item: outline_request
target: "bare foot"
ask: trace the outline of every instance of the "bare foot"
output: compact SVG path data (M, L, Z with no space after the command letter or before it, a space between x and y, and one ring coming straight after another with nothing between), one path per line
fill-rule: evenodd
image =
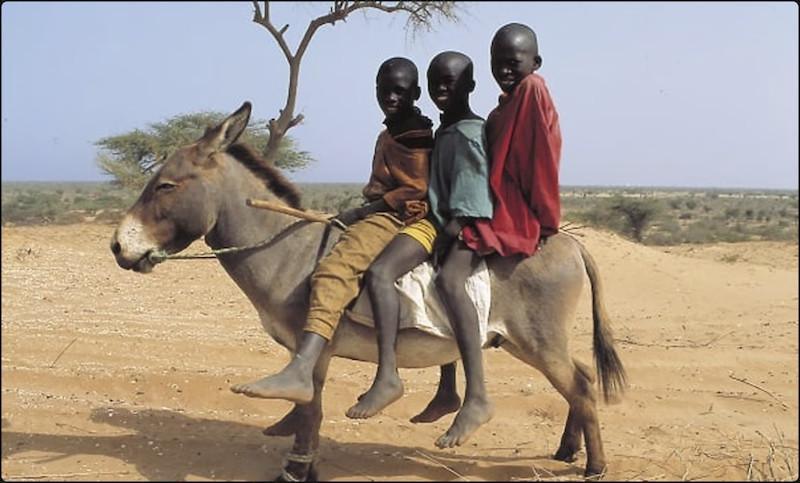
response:
M295 434L301 421L301 417L295 407L280 420L274 424L269 426L262 431L263 434L267 436L290 436Z
M457 393L450 392L446 393L437 392L434 397L423 411L410 419L411 423L428 423L433 422L450 413L457 411L461 406L461 400Z
M232 392L247 395L245 396L271 399L284 399L301 404L307 404L312 400L314 392L313 382L311 380L305 381L295 371L285 370L277 374L270 376L249 383L232 385L230 388Z
M447 448L461 445L466 442L471 435L482 425L489 421L493 415L493 406L487 401L481 402L467 401L456 416L454 422L444 435L441 436L435 443L438 448Z
M402 382L397 375L384 378L377 378L370 389L359 397L358 403L347 410L346 416L355 419L365 419L373 416L402 396L404 390Z

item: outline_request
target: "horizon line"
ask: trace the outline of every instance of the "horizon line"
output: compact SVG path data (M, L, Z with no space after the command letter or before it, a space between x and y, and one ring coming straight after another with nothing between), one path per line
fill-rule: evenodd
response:
M714 190L748 190L791 191L796 192L800 191L798 187L788 188L748 187L738 186L734 187L722 186L694 186L672 185L633 185L629 184L585 185L576 184L576 185L563 184L559 186L563 189L607 188L626 189L672 189L695 190L713 189ZM17 183L21 184L28 183L32 184L36 183L41 184L75 183L94 184L113 184L112 180L1 180L2 184L6 184ZM294 184L301 185L312 185L316 184L335 185L364 185L363 181L338 181L334 182L324 181L293 181Z

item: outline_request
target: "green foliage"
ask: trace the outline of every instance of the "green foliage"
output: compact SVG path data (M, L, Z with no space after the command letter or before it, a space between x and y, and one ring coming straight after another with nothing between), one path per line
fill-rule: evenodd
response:
M2 224L64 224L88 221L116 223L121 216L134 202L138 194L132 191L121 188L108 183L42 183L3 183L2 216Z
M301 189L304 207L312 210L330 213L337 213L344 210L362 205L364 201L362 194L363 185L359 184L341 183L315 183L313 184L300 184L299 187Z
M618 195L613 198L600 201L591 209L582 215L581 220L596 226L605 226L615 231L631 237L638 242L642 242L644 233L654 220L664 209L658 200Z
M757 190L728 191L716 189L703 190L641 189L592 188L562 188L562 216L564 220L570 220L613 231L635 239L631 219L623 214L628 204L653 203L662 208L650 217L650 224L641 231L641 243L654 245L670 245L684 243L734 242L756 240L773 240L798 241L798 213L796 192ZM689 210L680 210L683 205Z
M177 148L194 142L201 137L207 128L217 125L225 119L227 114L216 112L201 112L175 116L163 122L151 123L145 130L137 129L124 134L102 138L94 144L100 149L96 161L102 171L112 177L115 184L129 189L140 190L155 171ZM275 165L285 170L292 171L305 167L313 160L308 152L299 150L294 140L290 136L282 138ZM265 125L265 121L251 120L250 125L241 136L240 141L248 144L261 154L265 151L269 137L267 129L254 126Z
M626 225L627 232L638 242L642 242L644 233L656 216L663 210L658 200L642 198L644 199L620 197L618 197L609 208L615 213L622 217Z

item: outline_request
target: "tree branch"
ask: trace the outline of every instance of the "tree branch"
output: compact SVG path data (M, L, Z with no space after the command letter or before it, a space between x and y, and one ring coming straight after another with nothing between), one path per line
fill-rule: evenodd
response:
M288 27L286 24L279 32L272 23L270 19L270 9L269 0L265 1L264 10L264 14L262 14L257 1L253 0L253 3L255 10L253 21L258 24L266 28L275 39L287 59L291 64L293 56L283 35Z
M263 14L257 2L253 0L255 10L253 21L266 28L277 42L285 56L289 65L289 82L286 102L277 119L271 119L267 125L270 135L264 155L268 161L274 161L274 157L277 153L280 141L290 129L303 121L303 114L294 116L299 80L299 73L302 59L315 33L321 26L329 24L334 25L338 21L345 21L350 14L357 10L372 8L387 13L406 12L409 16L405 29L411 26L415 30L422 26L428 26L436 15L452 20L457 20L454 1L441 2L403 1L392 2L335 0L327 13L311 20L294 53L290 49L283 34L287 31L288 23L278 31L270 20L270 0L265 0Z
M290 128L295 126L299 124L304 120L304 116L303 114L299 114L289 122L289 125L287 126L287 130Z

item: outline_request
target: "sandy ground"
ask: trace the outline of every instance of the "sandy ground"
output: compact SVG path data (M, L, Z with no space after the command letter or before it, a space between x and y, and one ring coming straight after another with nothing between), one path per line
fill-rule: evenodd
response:
M58 227L12 227L2 228L2 479L11 480L262 480L276 476L291 439L265 437L260 431L291 408L288 402L251 399L229 392L228 387L280 369L289 355L263 332L254 310L214 260L168 262L147 276L118 269L108 248L112 226L86 224ZM584 229L582 239L599 263L619 350L630 376L630 389L620 404L598 406L610 480L701 480L796 479L798 466L798 244L753 243L687 247L653 248L633 244L611 234ZM494 419L461 448L439 451L432 443L449 426L452 416L430 425L412 425L407 419L424 407L439 377L436 369L402 370L407 396L370 421L348 420L343 413L372 380L373 365L335 359L325 397L319 471L326 480L580 480L586 454L571 465L549 459L557 447L568 407L542 375L500 350L485 351L488 384L497 411ZM571 327L573 352L591 364L591 323L587 291Z

